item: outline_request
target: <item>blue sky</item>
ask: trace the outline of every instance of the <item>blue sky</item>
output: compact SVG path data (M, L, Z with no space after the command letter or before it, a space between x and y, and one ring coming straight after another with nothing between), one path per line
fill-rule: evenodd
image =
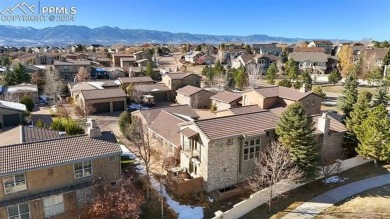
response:
M312 38L343 39L359 40L366 37L381 40L390 39L390 0L260 0L239 0L235 1L221 0L113 0L106 1L78 0L41 0L41 5L49 6L73 6L77 7L76 21L68 23L46 22L0 22L2 24L17 26L29 26L40 28L62 24L81 25L91 27L108 26L133 29L142 29L161 30L173 32L181 32L223 35L239 35L266 34L272 36ZM0 10L21 2L24 0L0 0ZM38 0L25 0L31 4L37 4Z

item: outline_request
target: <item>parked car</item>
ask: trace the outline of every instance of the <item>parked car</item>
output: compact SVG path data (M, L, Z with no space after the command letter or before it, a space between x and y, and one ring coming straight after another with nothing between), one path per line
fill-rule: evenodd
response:
M131 112L138 110L146 110L150 108L142 104L133 103L129 105L128 104L127 110Z

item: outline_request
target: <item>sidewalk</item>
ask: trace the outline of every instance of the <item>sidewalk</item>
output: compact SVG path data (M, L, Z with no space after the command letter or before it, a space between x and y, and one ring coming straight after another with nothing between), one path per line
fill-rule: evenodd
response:
M362 180L345 185L334 189L314 198L308 202L306 202L301 205L283 217L283 219L301 219L312 218L319 213L329 207L350 197L371 189L389 184L390 184L390 174L383 175Z

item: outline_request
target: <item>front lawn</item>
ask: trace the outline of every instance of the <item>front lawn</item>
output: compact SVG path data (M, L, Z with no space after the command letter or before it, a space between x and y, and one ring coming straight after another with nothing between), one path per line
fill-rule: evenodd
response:
M340 177L344 177L349 179L341 183L331 184L325 185L321 179L307 184L287 193L287 197L285 198L274 199L272 203L273 209L270 213L268 210L268 206L264 204L258 207L242 217L243 219L262 218L274 218L274 219L282 217L303 203L319 195L337 187L367 178L384 174L389 173L390 166L386 166L385 164L379 165L376 169L373 163L372 162L356 167L338 174Z

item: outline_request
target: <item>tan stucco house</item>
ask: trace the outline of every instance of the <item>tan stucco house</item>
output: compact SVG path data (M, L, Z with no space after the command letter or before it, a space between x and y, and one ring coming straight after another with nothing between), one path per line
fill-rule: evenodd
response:
M181 88L176 91L177 95L176 96L176 102L179 104L184 105L186 104L193 108L205 108L210 107L211 103L211 99L209 98L214 94L211 92L198 87L190 86L192 85L188 85L186 86Z

